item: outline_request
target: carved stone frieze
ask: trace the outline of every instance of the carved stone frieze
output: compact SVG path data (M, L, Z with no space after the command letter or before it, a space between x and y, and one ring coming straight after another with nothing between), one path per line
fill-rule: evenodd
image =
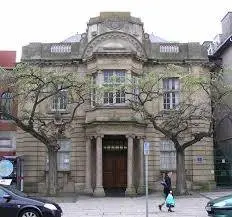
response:
M142 45L137 39L130 35L122 32L109 32L98 36L91 41L89 42L84 51L82 58L85 59L89 59L93 54L99 47L105 43L103 42L110 41L115 42L115 41L119 42L121 41L124 45L127 44L127 50L126 48L127 52L129 47L131 52L136 54L139 58L144 59L146 59L146 54L144 49ZM123 51L121 48L121 52L123 53ZM104 51L107 52L107 51L108 50Z
M115 15L105 20L104 23L105 27L109 28L107 29L115 30L119 30L123 28L124 26L124 22L125 24L124 20L119 17L120 16Z

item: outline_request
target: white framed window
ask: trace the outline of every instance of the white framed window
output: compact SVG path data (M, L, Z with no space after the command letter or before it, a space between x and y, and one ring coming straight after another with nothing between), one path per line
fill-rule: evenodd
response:
M97 101L96 96L97 96L96 91L96 87L94 86L98 83L96 83L97 78L97 74L96 73L92 75L92 86L93 86L91 94L91 105L94 106L95 106L97 102L95 101Z
M15 131L0 131L0 151L7 152L15 152L16 150L16 144Z
M0 137L0 150L3 149L12 149L13 147L12 141L11 138L8 138Z
M132 89L133 99L134 101L138 101L139 89L139 78L136 76L132 75L132 79L133 91Z
M176 170L176 151L173 142L170 140L162 140L160 143L160 170L170 171L171 170Z
M174 109L179 104L180 94L180 83L179 78L166 78L164 79L163 80L163 106L165 110Z
M57 167L58 171L69 171L70 169L70 158L71 144L71 140L67 139L63 139L65 140L61 140L57 143L60 145L60 149L58 150L57 157Z
M63 139L56 142L59 144L60 148L57 153L57 170L60 171L70 171L70 160L71 144L71 140L69 139ZM49 169L49 163L48 154L47 156L46 167L46 171L50 170Z
M52 103L52 111L65 111L67 109L68 99L68 93L67 89L64 89L60 90L57 94L53 96ZM58 86L59 90L61 87L62 86Z
M108 70L103 72L104 80L103 86L104 85L107 89L107 87L111 88L112 87L118 87L123 84L125 83L125 75L126 75L125 71L119 70ZM106 91L104 92L103 101L104 104L121 104L125 103L125 92L122 88L122 90L112 91L114 90Z

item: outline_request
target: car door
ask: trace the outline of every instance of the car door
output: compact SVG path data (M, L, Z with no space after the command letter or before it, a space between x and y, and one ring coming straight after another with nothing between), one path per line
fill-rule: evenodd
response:
M215 210L215 215L218 216L232 216L232 198L231 198L224 200L220 202L221 204L219 205L218 203L218 207Z
M224 213L224 215L228 216L232 216L232 198L230 198L226 200L225 208Z
M11 217L16 217L17 215L17 211L18 213L19 208L15 202L15 200L13 196L9 201L2 197L5 195L9 195L8 191L7 193L3 188L0 188L0 210L1 216L8 217L8 216Z

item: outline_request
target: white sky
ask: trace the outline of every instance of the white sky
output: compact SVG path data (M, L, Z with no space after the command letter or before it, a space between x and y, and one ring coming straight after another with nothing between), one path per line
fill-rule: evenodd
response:
M212 40L216 34L221 33L221 20L228 11L232 11L232 0L223 0L219 1L207 0L78 0L2 0L0 6L0 18L1 22L0 39L0 50L17 50L17 60L19 61L21 57L21 49L23 45L27 45L31 42L59 42L78 32L81 33L85 32L87 23L90 17L98 16L101 11L130 11L132 16L140 17L144 25L145 32L152 33L169 41L177 41L184 42L197 41L202 42L208 40Z

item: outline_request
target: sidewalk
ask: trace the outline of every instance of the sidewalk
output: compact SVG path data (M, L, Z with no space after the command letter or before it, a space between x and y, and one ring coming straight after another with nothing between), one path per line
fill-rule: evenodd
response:
M68 200L63 199L63 201L56 200L63 209L64 213L63 217L82 217L86 216L95 217L146 217L146 197L136 197L132 198L126 197L118 198L120 197L110 197L98 198L83 196L78 196L75 201L73 198ZM171 215L177 217L206 217L208 216L205 210L205 206L209 199L210 198L214 198L219 196L223 196L231 193L229 190L224 192L215 192L199 193L195 193L191 196L182 197L176 197L176 207L174 208L175 212L169 214L166 207L163 207L163 211L159 211L158 206L163 200L162 195L159 193L150 194L148 202L149 204L149 217L154 216L165 217Z

